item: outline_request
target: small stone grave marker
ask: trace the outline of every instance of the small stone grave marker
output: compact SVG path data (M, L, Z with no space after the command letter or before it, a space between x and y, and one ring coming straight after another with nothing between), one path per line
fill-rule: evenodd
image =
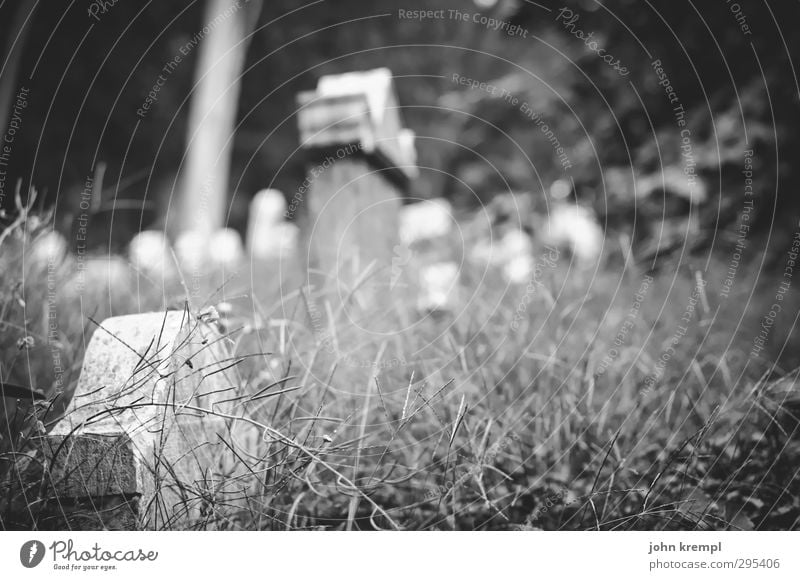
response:
M216 456L224 447L217 435L225 430L225 421L198 408L220 412L236 383L230 359L214 327L176 311L115 317L104 321L89 343L77 388L66 415L46 439L46 449L58 520L65 521L71 529L141 529L186 528L199 511L205 479L213 477Z
M266 189L258 192L253 199L250 206L250 219L248 223L247 241L248 251L253 260L264 260L289 259L293 257L296 249L298 234L298 228L294 223L285 221L287 206L283 193L274 189Z

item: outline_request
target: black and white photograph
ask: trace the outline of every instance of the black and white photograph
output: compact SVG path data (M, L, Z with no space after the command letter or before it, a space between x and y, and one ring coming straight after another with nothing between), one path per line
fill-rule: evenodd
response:
M176 573L192 579L242 574L347 578L534 576L646 578L800 578L800 503L800 47L799 0L73 0L0 0L0 576L37 579L53 573L118 579Z

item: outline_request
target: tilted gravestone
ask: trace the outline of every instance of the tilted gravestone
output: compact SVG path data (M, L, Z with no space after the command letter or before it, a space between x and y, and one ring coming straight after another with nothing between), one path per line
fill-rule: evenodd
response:
M75 529L145 529L186 528L199 513L205 479L212 477L219 453L225 450L218 436L226 430L225 420L202 410L221 411L224 399L231 399L236 382L231 369L231 361L215 328L181 311L115 317L103 321L88 346L75 394L66 414L45 440L54 507L48 511L56 513L56 527Z
M398 219L402 198L417 171L413 132L403 128L390 70L384 68L367 71L320 77L316 90L298 94L300 139L308 159L307 192L297 202L305 202L307 213L302 235L310 268L321 272L345 291L364 275L368 265L374 264L371 280L387 290L390 286L392 258L399 240Z

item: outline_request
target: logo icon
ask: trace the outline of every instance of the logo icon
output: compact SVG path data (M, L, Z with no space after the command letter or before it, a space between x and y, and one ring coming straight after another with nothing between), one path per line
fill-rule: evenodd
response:
M35 540L30 540L23 544L20 550L20 560L23 566L27 568L33 568L40 564L45 555L45 547L42 542Z

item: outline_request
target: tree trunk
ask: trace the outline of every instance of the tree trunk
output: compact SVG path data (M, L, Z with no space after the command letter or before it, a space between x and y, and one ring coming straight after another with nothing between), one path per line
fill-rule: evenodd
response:
M181 170L182 175L178 199L174 206L175 211L166 225L174 236L187 231L212 232L224 226L234 131L242 74L249 36L261 10L261 0L251 0L245 4L235 0L207 0L204 28L197 33L202 35L196 67L194 93L190 107L185 164Z

